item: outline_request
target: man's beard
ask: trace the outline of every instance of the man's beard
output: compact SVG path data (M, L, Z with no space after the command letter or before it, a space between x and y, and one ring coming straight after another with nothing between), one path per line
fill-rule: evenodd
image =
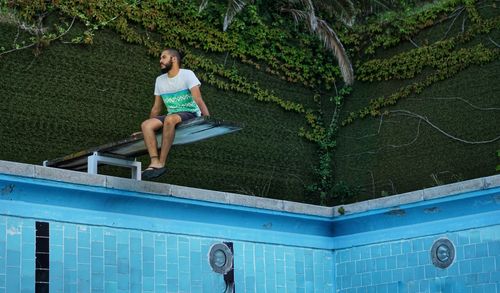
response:
M161 72L164 74L169 72L173 65L172 61L170 61L170 62L166 64L164 68L161 68Z

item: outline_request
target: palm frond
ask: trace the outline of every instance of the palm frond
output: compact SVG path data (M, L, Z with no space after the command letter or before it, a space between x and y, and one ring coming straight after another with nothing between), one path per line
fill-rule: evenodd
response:
M303 21L307 24L307 27L309 31L313 32L316 30L317 26L317 19L315 15L311 15L311 14L305 11L296 9L288 8L281 8L281 12L289 13L293 18L296 24L297 24Z
M354 81L354 74L353 70L352 65L340 40L334 30L330 27L326 21L320 19L317 20L318 24L318 28L315 32L321 40L323 40L325 46L328 50L332 51L338 62L341 72L343 78L346 84L351 85Z
M208 0L202 0L199 6L199 13L203 11L206 7L208 4Z
M354 81L354 74L352 65L340 40L334 30L329 26L327 22L305 11L295 9L281 8L282 12L290 13L294 19L296 23L303 21L306 23L309 30L317 35L323 42L325 47L330 51L332 51L338 62L343 79L346 84L351 85ZM314 26L310 25L315 22ZM314 17L314 19L310 18Z
M254 2L250 0L249 1L243 0L228 0L228 8L226 14L224 18L223 31L226 31L228 27L231 23L232 22L234 17L249 3L247 2Z

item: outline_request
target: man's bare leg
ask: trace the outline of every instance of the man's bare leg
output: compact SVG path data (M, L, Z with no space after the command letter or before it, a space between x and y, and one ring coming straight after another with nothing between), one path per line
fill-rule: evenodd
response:
M164 121L163 125L162 142L159 160L161 167L165 166L165 165L169 151L172 145L173 141L175 137L175 129L176 125L182 122L182 118L177 114L170 114L172 115L167 115Z
M141 127L144 139L145 144L151 159L151 163L150 163L149 167L154 167L156 168L163 167L164 163L162 165L160 162L158 151L156 136L155 132L163 126L163 124L160 120L155 118L152 118L145 121L141 124Z

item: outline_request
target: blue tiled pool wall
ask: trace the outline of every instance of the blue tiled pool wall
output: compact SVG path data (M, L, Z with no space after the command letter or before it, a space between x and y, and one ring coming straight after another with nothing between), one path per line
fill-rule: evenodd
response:
M222 275L213 272L208 262L208 251L213 244L223 240L179 235L65 223L50 221L50 293L96 292L224 292L225 284ZM235 284L237 292L334 292L334 253L327 250L261 244L239 241L234 243ZM35 292L35 220L0 215L0 293Z
M500 225L443 234L369 245L347 249L337 250L335 257L336 261L335 270L337 292L345 293L374 292L378 293L411 292L482 292L487 293L500 292ZM457 250L455 260L450 267L443 269L435 267L432 263L430 251L435 240L445 237L451 240Z

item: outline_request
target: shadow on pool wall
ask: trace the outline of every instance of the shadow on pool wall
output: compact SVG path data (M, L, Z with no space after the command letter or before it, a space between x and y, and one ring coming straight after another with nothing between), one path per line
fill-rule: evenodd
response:
M209 252L215 244L231 243L234 254L234 292L498 292L500 287L500 176L486 177L344 206L324 207L271 199L84 173L4 161L0 161L0 293L33 292L229 292L224 276L214 271L209 262Z

